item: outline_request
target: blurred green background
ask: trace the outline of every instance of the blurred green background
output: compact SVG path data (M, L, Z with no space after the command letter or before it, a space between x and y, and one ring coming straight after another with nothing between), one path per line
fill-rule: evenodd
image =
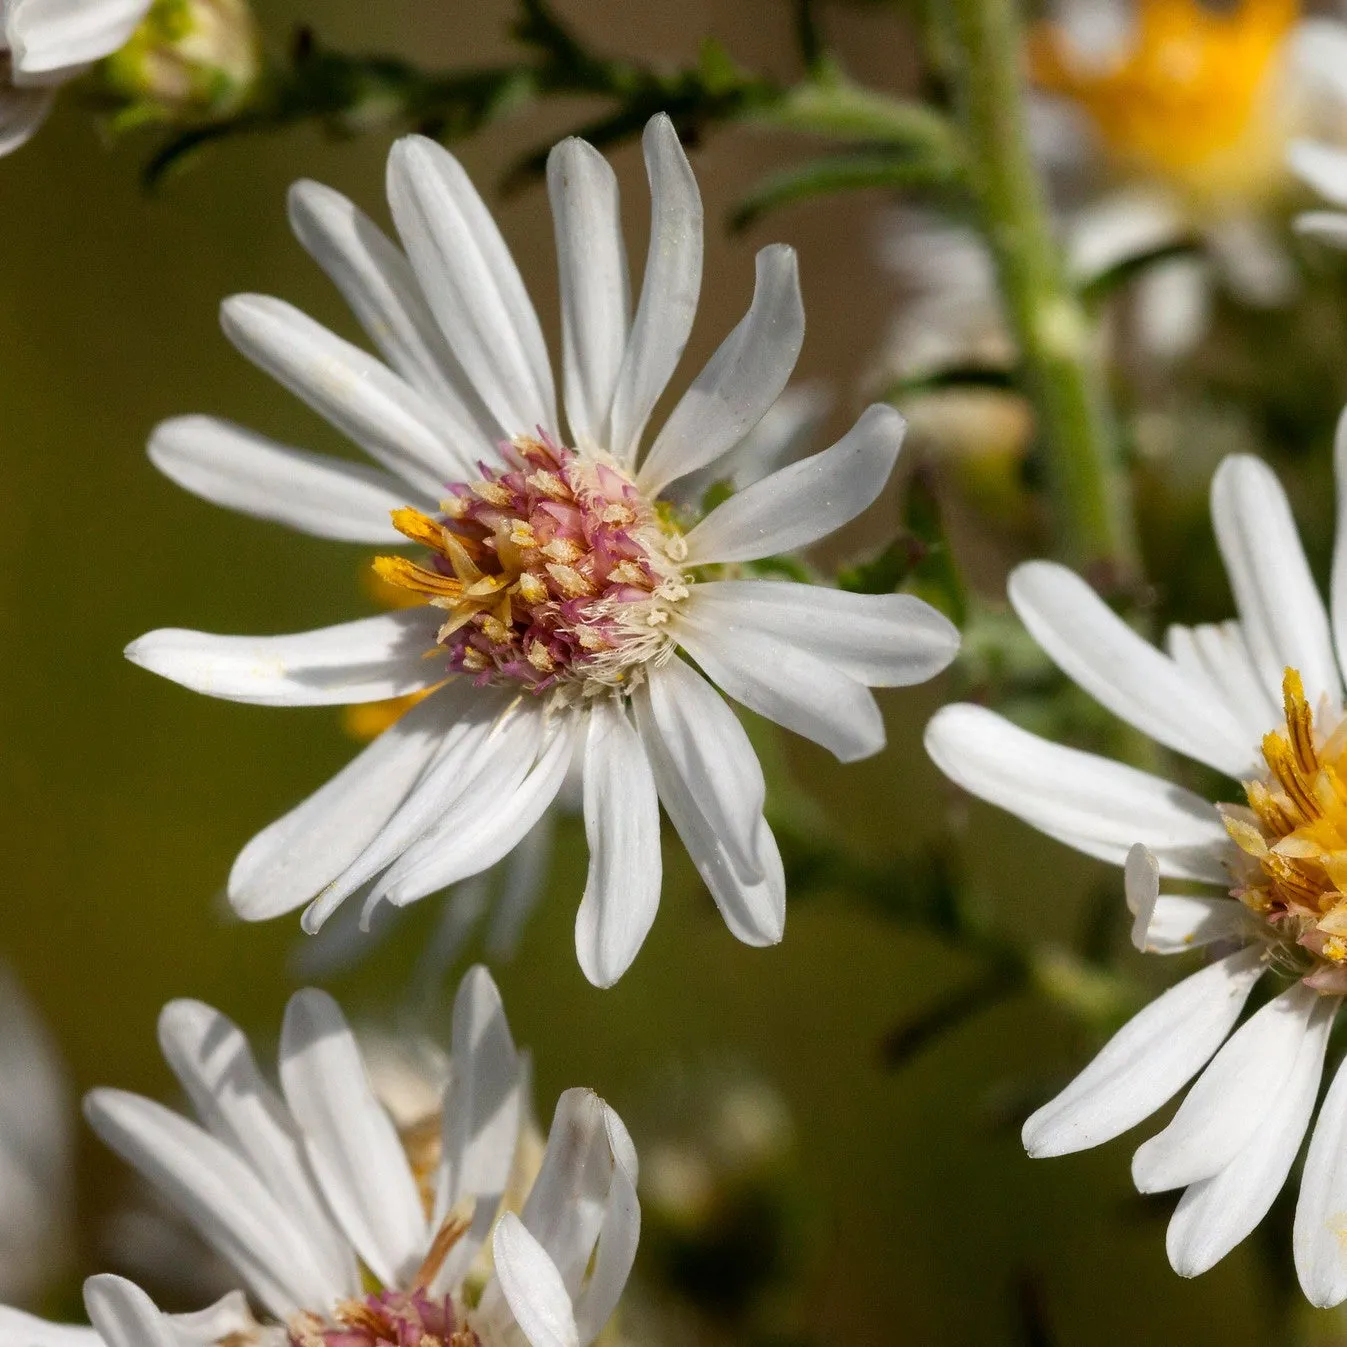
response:
M301 935L293 918L250 929L225 919L219 895L232 858L252 833L331 775L355 751L332 712L255 709L197 698L122 661L123 644L153 626L275 633L344 620L370 608L359 583L364 551L316 541L212 508L160 479L143 456L147 432L163 416L198 411L222 414L290 442L347 453L334 434L231 350L216 329L217 301L239 290L280 294L350 336L355 329L332 290L286 230L285 187L303 175L337 186L382 221L383 137L332 144L310 131L226 144L148 198L139 187L140 148L102 144L70 98L37 140L0 166L0 746L6 901L1 947L56 1032L78 1090L102 1083L171 1096L153 1028L160 1004L176 995L201 997L240 1020L267 1052L293 984L286 963ZM1251 1246L1193 1284L1176 1279L1163 1257L1164 1204L1144 1207L1128 1187L1127 1146L1031 1165L1018 1145L1018 1117L1091 1047L1066 1017L1027 995L967 1023L897 1073L881 1066L883 1034L973 971L969 960L833 895L791 905L785 944L763 952L741 947L727 934L676 844L669 845L663 909L637 964L614 991L590 988L575 963L571 925L583 875L583 838L574 825L564 834L549 894L499 978L517 1039L534 1050L540 1115L564 1086L588 1083L637 1120L666 1068L744 1061L782 1092L797 1128L799 1325L823 1344L1027 1343L1021 1301L1035 1298L1063 1347L1133 1343L1246 1344L1282 1341L1283 1302ZM754 248L780 237L800 249L809 330L800 372L837 387L833 430L860 408L859 374L879 344L894 298L874 260L881 200L860 195L795 209L733 240L721 226L733 198L790 146L740 129L693 151L709 225L705 294L682 376L696 370L748 303ZM919 746L922 723L949 690L881 693L892 733L886 754L847 770L805 745L791 744L792 765L843 829L864 844L913 846L940 829L951 798ZM507 3L422 0L261 0L258 18L274 43L307 18L339 49L396 51L431 65L466 65L506 55ZM995 896L998 924L1046 938L1067 938L1103 872L980 805L966 818L974 882ZM793 70L786 5L709 0L660 6L572 0L559 9L609 48L688 62L701 35L715 34L747 65ZM499 204L503 228L554 337L555 279L545 193L535 185ZM899 87L913 62L890 19L858 9L837 12L830 34L854 72L881 87ZM551 107L500 125L457 151L488 194L516 152L575 122L584 109ZM123 1168L85 1134L81 1139L79 1272L93 1270L104 1217L128 1192ZM384 1020L416 955L413 930L335 988L353 1015ZM617 152L635 259L642 256L647 204L638 151ZM855 551L892 533L898 504L887 496L845 544ZM978 566L995 588L1002 560L989 544Z

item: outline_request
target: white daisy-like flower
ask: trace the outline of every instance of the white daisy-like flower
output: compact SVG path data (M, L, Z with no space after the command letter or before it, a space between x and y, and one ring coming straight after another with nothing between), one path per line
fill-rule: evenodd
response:
M1102 168L1110 183L1104 191L1065 211L1064 235L1073 267L1080 276L1098 275L1126 259L1196 235L1204 242L1204 257L1172 258L1149 268L1133 285L1137 333L1148 350L1161 357L1181 355L1205 333L1216 282L1246 304L1264 306L1285 302L1294 291L1295 270L1277 231L1277 211L1292 184L1285 165L1286 147L1293 137L1316 135L1347 143L1347 89L1340 69L1347 49L1347 25L1336 19L1302 16L1297 0L1242 0L1225 11L1188 0L1058 0L1051 18L1035 27L1030 46L1032 67L1041 90L1038 119L1046 154L1066 174Z
M1330 1030L1347 985L1347 727L1341 670L1347 663L1347 419L1343 418L1336 448L1339 520L1329 613L1316 591L1285 495L1266 463L1236 455L1223 461L1211 486L1214 528L1239 613L1238 621L1169 629L1162 652L1132 630L1075 573L1053 563L1029 562L1010 576L1010 601L1032 636L1062 670L1101 704L1161 745L1244 783L1244 800L1211 803L1177 784L1106 758L1048 742L982 707L962 703L938 711L926 733L930 756L956 783L1080 851L1124 867L1137 948L1163 955L1205 948L1212 960L1133 1017L1069 1086L1028 1120L1022 1136L1031 1156L1059 1155L1098 1145L1142 1122L1201 1072L1169 1125L1136 1151L1131 1173L1143 1193L1183 1188L1166 1242L1172 1266L1186 1277L1206 1271L1252 1231L1281 1189L1312 1118ZM1339 1069L1313 1127L1295 1221L1295 1260L1304 1293L1318 1306L1347 1299L1347 1248L1342 1237L1347 1198L1347 1069ZM1265 974L1281 986L1272 999L1236 1029L1246 998ZM1161 893L1162 879L1214 886L1210 896Z
M297 992L286 1010L279 1051L280 1093L264 1079L240 1030L220 1013L196 1001L173 1001L161 1013L160 1044L200 1119L199 1125L146 1098L116 1090L98 1089L86 1097L86 1117L100 1137L143 1175L235 1270L242 1286L210 1309L190 1316L163 1316L140 1288L119 1278L95 1277L85 1287L92 1329L50 1324L15 1310L0 1310L0 1342L23 1347L206 1347L228 1341L231 1347L369 1347L388 1342L441 1347L585 1347L610 1319L630 1270L639 1235L635 1151L619 1117L590 1090L570 1090L560 1097L540 1168L520 1212L498 1212L512 1173L525 1115L526 1065L514 1046L497 990L485 968L467 974L455 1000L449 1073L434 1133L404 1139L376 1097L357 1042L333 999L313 989ZM260 1324L250 1314L249 1299L265 1312Z
M0 157L18 148L30 138L48 114L56 87L83 72L89 65L119 49L130 37L149 9L153 0L0 0Z
M73 1193L73 1106L61 1058L48 1030L11 972L0 964L0 1299L27 1302L46 1288L61 1269L72 1244Z
M1136 768L1046 741L981 707L962 704L938 711L927 730L927 748L940 767L963 787L1086 854L1124 866L1137 947L1161 955L1206 948L1213 959L1124 1025L1073 1083L1025 1122L1024 1143L1032 1156L1055 1156L1111 1140L1155 1112L1200 1072L1171 1123L1135 1153L1132 1177L1143 1193L1185 1189L1168 1230L1169 1261L1185 1277L1205 1272L1252 1231L1281 1189L1311 1121L1332 1024L1347 987L1347 728L1341 671L1347 651L1347 422L1344 415L1336 449L1339 520L1329 611L1325 613L1277 476L1259 458L1227 457L1212 481L1212 517L1240 620L1168 630L1164 653L1136 634L1076 574L1048 562L1029 562L1010 577L1010 600L1031 635L1074 682L1155 742L1242 782L1245 799L1216 803ZM1296 1212L1294 1251L1304 1293L1318 1306L1347 1300L1347 1252L1342 1236L1347 1189L1347 1068L1339 1068L1313 1130ZM1267 973L1283 985L1268 1003L1235 1029L1254 983ZM1223 891L1209 896L1161 893L1161 880L1194 881Z
M772 944L783 935L784 884L779 852L763 817L764 777L745 732L712 683L745 705L853 761L883 747L884 725L869 687L919 683L950 663L958 635L943 617L911 595L861 596L789 581L745 578L744 564L792 551L829 534L875 501L896 461L903 421L891 408L875 406L833 447L750 482L702 518L676 502L678 481L726 461L781 396L802 343L804 322L793 250L777 245L759 252L754 301L641 454L647 422L684 349L701 285L702 229L698 188L668 117L654 117L643 138L653 202L648 264L633 315L614 173L594 148L575 138L555 147L547 167L560 271L566 435L562 433L544 338L520 276L491 216L453 155L422 137L402 139L389 156L388 195L406 257L346 199L311 182L294 187L290 211L298 236L341 288L387 365L276 299L242 295L224 303L223 327L236 346L361 445L379 469L320 458L209 417L172 420L155 433L150 456L174 480L211 500L333 539L424 544L429 564L384 557L380 574L425 600L415 608L299 635L253 639L165 629L131 644L131 660L209 695L272 705L348 704L434 690L321 790L249 843L233 867L228 894L242 917L266 918L311 902L303 921L314 930L349 896L368 885L367 905L408 903L487 868L511 850L553 801L573 760L581 764L590 870L576 925L578 958L591 981L608 986L629 966L652 922L661 886L659 806L662 802L733 933L750 944Z

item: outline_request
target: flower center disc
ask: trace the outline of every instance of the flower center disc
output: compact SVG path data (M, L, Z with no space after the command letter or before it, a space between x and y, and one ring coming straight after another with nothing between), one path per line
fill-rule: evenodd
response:
M482 1347L477 1333L465 1324L460 1325L451 1296L432 1297L420 1290L408 1292L383 1292L337 1304L330 1324L311 1314L298 1315L288 1328L289 1347Z
M429 568L394 555L376 558L375 568L384 581L419 594L448 614L436 638L448 652L451 671L470 675L480 684L517 682L536 694L560 686L582 695L632 686L632 671L673 651L667 627L673 608L688 592L680 565L687 552L681 533L669 515L645 498L622 469L604 456L578 452L544 436L518 438L503 448L512 466L501 473L482 465L482 479L451 486L438 520L410 507L393 512L394 527L434 553Z
M1296 972L1303 975L1310 962L1308 984L1338 995L1347 990L1347 718L1326 738L1318 734L1299 672L1288 668L1283 679L1286 731L1266 734L1261 748L1269 771L1266 778L1245 783L1249 809L1223 808L1225 827L1248 861L1233 894L1267 922Z

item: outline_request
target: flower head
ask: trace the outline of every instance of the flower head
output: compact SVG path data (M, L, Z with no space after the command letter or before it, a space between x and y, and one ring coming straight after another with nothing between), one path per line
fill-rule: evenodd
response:
M1024 1142L1032 1155L1056 1155L1101 1144L1142 1121L1198 1076L1170 1124L1135 1152L1132 1177L1143 1192L1185 1189L1169 1227L1168 1252L1175 1269L1191 1277L1212 1266L1256 1227L1286 1180L1314 1111L1330 1030L1346 987L1347 782L1343 758L1347 732L1341 665L1347 641L1347 535L1339 527L1330 618L1315 588L1284 493L1265 463L1238 455L1222 463L1212 485L1213 524L1239 612L1238 621L1168 631L1164 653L1139 637L1080 579L1059 566L1032 562L1012 574L1009 597L1032 636L1065 672L1099 702L1160 744L1243 783L1243 798L1211 803L1176 784L1101 757L1050 743L982 708L960 704L939 711L926 732L930 755L953 780L1084 853L1124 866L1137 948L1164 955L1205 948L1213 960L1133 1017L1069 1086L1025 1123ZM1315 1305L1347 1299L1347 1265L1338 1216L1347 1200L1347 1068L1339 1068L1313 1128L1295 1220L1295 1258L1302 1286ZM1251 989L1265 975L1281 989L1236 1029ZM1344 417L1336 449L1339 504L1347 500L1347 423ZM1208 894L1162 893L1163 879L1211 886Z
M351 704L429 692L341 774L246 846L230 877L230 899L242 916L261 919L308 903L305 928L315 930L351 895L365 888L367 918L384 901L401 906L492 866L529 833L578 766L591 868L577 918L577 954L591 981L609 985L630 965L652 921L660 890L659 808L662 803L733 932L753 945L781 939L785 878L763 813L764 777L743 728L713 686L850 761L879 750L885 733L870 687L921 682L950 662L958 635L942 616L910 595L867 596L759 577L754 564L827 536L876 500L896 461L903 421L892 409L876 405L830 450L783 466L750 441L780 400L804 337L795 253L780 245L759 252L754 301L647 445L646 425L678 362L692 324L701 280L701 204L695 181L668 118L656 116L644 132L653 221L644 282L632 309L614 173L593 147L574 139L555 147L547 165L561 285L563 430L543 333L505 242L458 162L438 145L413 136L390 154L387 192L406 256L345 198L309 182L294 187L290 213L299 238L332 276L388 363L379 361L277 300L244 295L225 302L223 326L238 348L350 436L381 466L376 469L315 457L212 418L182 418L158 428L149 452L162 471L207 498L329 538L419 546L420 554L380 557L379 576L416 602L388 615L295 636L252 638L160 630L132 643L130 659L213 696L271 704ZM741 488L707 513L691 485L711 481Z
M230 1265L269 1321L258 1325L238 1291L196 1316L162 1316L139 1288L118 1278L96 1277L86 1284L86 1307L106 1347L145 1347L171 1341L214 1346L365 1347L585 1347L612 1315L632 1263L639 1232L635 1152L618 1116L588 1090L569 1090L559 1100L545 1154L520 1211L501 1211L525 1129L524 1064L515 1050L495 986L480 966L463 978L454 1006L450 1083L442 1088L433 1131L404 1138L374 1094L359 1048L336 1003L320 991L301 991L289 1002L281 1038L279 1095L260 1074L244 1036L225 1016L197 1002L173 1002L162 1013L159 1036L166 1056L197 1111L199 1126L141 1096L97 1089L86 1099L86 1115L103 1140L136 1168ZM69 1340L69 1329L0 1309L0 1332L38 1347Z

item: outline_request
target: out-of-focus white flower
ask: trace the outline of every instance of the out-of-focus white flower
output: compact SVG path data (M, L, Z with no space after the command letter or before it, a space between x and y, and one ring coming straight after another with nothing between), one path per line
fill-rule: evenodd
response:
M136 1285L115 1277L91 1278L84 1294L93 1329L48 1324L13 1310L0 1311L0 1340L36 1347L158 1347L243 1342L310 1347L371 1347L380 1342L410 1342L425 1347L583 1347L595 1338L615 1309L639 1240L635 1152L619 1117L591 1091L569 1090L559 1100L545 1155L521 1212L498 1214L519 1146L526 1074L489 974L479 966L467 974L455 999L450 1079L440 1092L439 1127L412 1151L375 1095L358 1045L335 1002L317 990L300 991L287 1007L279 1052L280 1094L263 1080L242 1033L222 1015L199 1002L170 1002L160 1019L160 1043L200 1118L198 1125L140 1096L100 1088L86 1099L86 1116L101 1138L142 1174L234 1268L244 1288L275 1322L258 1325L238 1291L196 1316L163 1316Z
M0 0L0 156L9 153L30 138L48 113L55 88L122 46L130 37L150 7L151 0Z
M1144 1120L1202 1072L1168 1126L1135 1153L1132 1177L1143 1192L1184 1189L1169 1228L1168 1251L1174 1269L1189 1277L1206 1270L1249 1234L1270 1207L1294 1162L1314 1110L1330 1030L1347 984L1347 724L1342 673L1347 651L1347 414L1339 426L1336 462L1339 518L1329 612L1316 591L1284 492L1266 464L1247 455L1226 458L1211 484L1213 524L1239 612L1238 621L1168 631L1164 653L1135 633L1075 574L1053 563L1031 562L1012 573L1009 598L1031 635L1062 670L1103 705L1159 744L1244 783L1245 802L1212 804L1174 783L1096 755L1047 742L980 706L952 705L937 713L926 732L930 756L959 785L1086 854L1124 866L1137 948L1162 955L1206 948L1214 959L1135 1016L1064 1091L1025 1123L1024 1144L1033 1156L1063 1155L1108 1141ZM1347 1249L1342 1240L1342 1213L1347 1207L1347 1068L1339 1068L1312 1133L1295 1220L1295 1259L1302 1287L1313 1304L1327 1306L1347 1299ZM1235 1030L1251 990L1266 973L1288 985ZM1163 894L1162 878L1215 886L1215 895Z
M795 254L781 245L759 252L754 302L687 391L643 456L646 424L684 349L700 291L702 234L699 190L668 117L654 117L643 138L653 200L651 245L641 294L632 312L614 172L592 146L572 138L553 149L548 171L561 279L565 437L541 326L503 238L459 163L438 145L417 136L398 142L389 159L389 200L407 257L346 199L311 182L294 188L291 215L299 236L340 287L389 364L383 364L274 298L239 296L224 304L224 329L241 350L354 439L382 468L316 457L208 417L173 420L155 433L151 457L173 479L214 501L334 539L423 545L428 564L381 557L380 574L422 601L397 613L292 636L251 639L169 629L140 638L127 655L151 670L210 695L270 705L347 704L429 692L337 777L247 845L230 874L229 895L239 915L260 920L306 904L305 929L316 930L349 896L366 889L368 907L407 904L491 867L531 830L580 761L591 869L576 920L577 957L590 981L609 986L630 966L653 920L661 887L659 804L663 805L735 936L759 946L782 938L785 884L779 852L762 814L765 780L746 733L715 688L852 761L883 747L883 721L869 688L923 682L954 658L958 633L938 612L910 595L865 596L753 576L752 564L824 538L876 500L897 460L903 421L890 407L873 406L834 447L756 479L699 519L667 490L692 473L743 469L733 455L784 391L804 336Z
M1030 37L1031 68L1047 100L1039 110L1046 154L1064 171L1101 170L1113 188L1066 212L1064 232L1075 270L1084 277L1100 274L1130 257L1196 237L1204 243L1203 257L1176 257L1155 264L1138 280L1134 298L1138 334L1148 350L1163 358L1184 353L1205 331L1213 278L1250 306L1276 305L1291 297L1295 281L1293 265L1277 235L1277 212L1292 183L1284 162L1289 139L1311 133L1347 142L1347 90L1333 63L1347 47L1347 26L1327 18L1301 18L1296 0L1243 0L1223 11L1193 0L1066 0Z
M1298 231L1338 247L1347 247L1347 172L1347 150L1318 128L1319 136L1307 136L1292 143L1288 153L1288 165L1306 183L1339 209L1307 212L1298 216L1295 223ZM1347 104L1347 36L1334 27L1325 31L1314 49L1317 78L1336 90L1338 98Z
M27 1303L60 1272L69 1251L73 1210L73 1109L61 1060L47 1029L10 971L0 964L0 1298Z

